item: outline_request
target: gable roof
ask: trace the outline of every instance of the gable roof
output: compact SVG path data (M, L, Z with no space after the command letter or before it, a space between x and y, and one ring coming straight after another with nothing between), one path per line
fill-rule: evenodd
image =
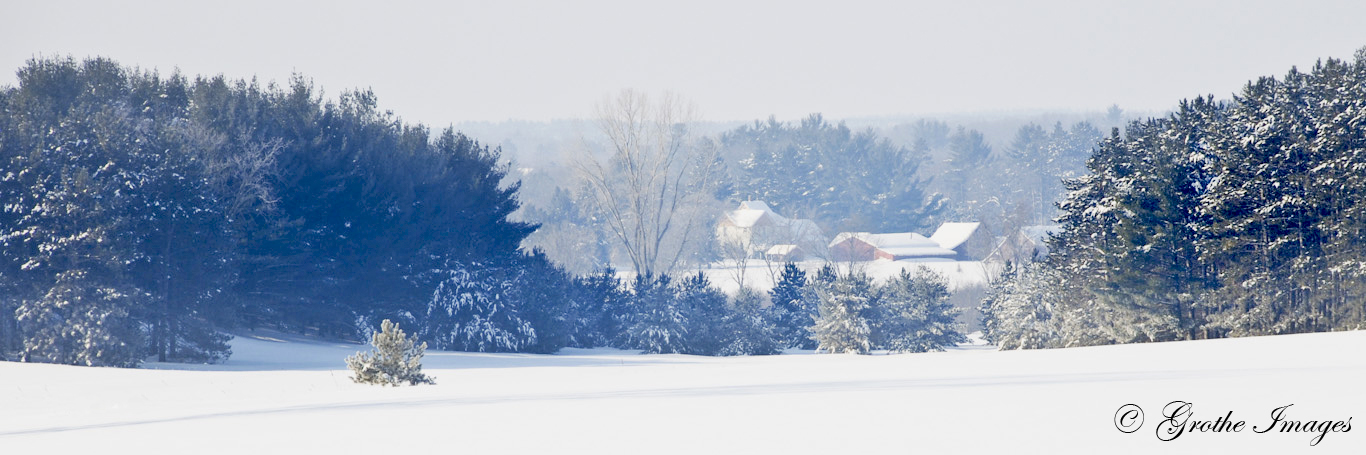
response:
M930 238L943 248L952 250L957 248L969 239L976 231L980 227L980 223L976 222L945 222L940 226Z
M778 216L770 212L761 210L743 209L730 211L725 213L726 217L735 227L748 228L755 226L765 215L772 216Z
M766 203L762 201L744 201L740 203L740 209L745 210L759 210L763 211L772 212L772 211Z
M837 235L830 245L832 247L847 240L854 239L868 244L884 252L897 257L955 256L957 253L949 249L944 248L938 243L917 233L910 232L898 233L885 233L875 234L864 232L845 232Z
M776 224L782 224L787 222L787 219L774 212L763 201L746 201L741 203L738 209L726 212L725 215L732 225L742 228L749 228L753 227L766 216Z

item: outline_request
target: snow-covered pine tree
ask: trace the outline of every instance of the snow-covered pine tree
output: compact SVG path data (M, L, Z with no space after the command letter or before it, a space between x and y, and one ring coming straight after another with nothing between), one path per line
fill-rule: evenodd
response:
M0 169L28 189L7 203L4 209L17 217L14 225L0 226L0 239L5 245L5 256L12 261L22 261L9 279L17 280L25 291L14 314L24 341L20 360L96 366L137 366L142 360L143 336L128 313L146 301L144 292L124 284L126 265L134 259L134 245L120 231L128 220L108 195L113 183L97 176L110 165L94 167L90 155L72 156L63 152L63 145L84 144L82 133L63 130L47 138L55 142L34 153L14 156Z
M427 384L434 384L434 380L422 372L421 360L425 353L426 343L417 344L411 339L392 321L385 319L381 325L381 331L374 333L371 342L373 350L367 353L359 352L345 359L349 369L354 373L352 380L358 383L391 386L398 386L406 382L410 385Z
M874 339L880 348L895 352L918 352L935 351L967 341L955 320L959 311L949 303L950 292L943 277L923 267L913 274L903 269L899 275L890 280L882 287L875 312L878 316L874 324Z
M734 189L734 197L762 199L783 214L813 219L823 225L832 225L853 218L861 218L869 225L890 232L928 227L942 209L942 196L926 191L927 183L921 179L920 166L928 160L922 150L899 147L871 130L854 131L844 124L832 124L819 114L813 114L794 124L785 124L773 119L739 127L722 135L721 143L726 155L738 157L738 169L744 174ZM863 206L849 201L868 201Z
M771 317L777 309L771 307L767 309L762 308L762 295L750 288L741 288L735 296L731 310L726 316L724 323L724 331L727 335L726 344L719 350L719 355L729 356L738 355L769 355L781 353L782 346L777 327Z
M807 284L806 273L792 263L784 264L778 283L769 292L771 304L769 311L772 315L778 343L785 348L797 347L805 349L814 349L814 342L809 337L807 328L815 315L814 308L806 304L807 300L803 298L803 290Z
M813 292L819 303L819 313L810 329L811 337L817 344L817 350L832 353L850 353L867 354L872 348L871 337L872 333L869 317L876 302L877 295L869 277L863 273L852 272L841 276L828 285L813 285Z
M141 363L143 341L137 324L129 318L127 309L130 296L119 289L99 283L84 270L67 270L58 274L55 284L40 298L26 303L17 310L17 320L25 328L26 338L21 361L68 364L72 365L134 367Z
M1230 109L1227 124L1215 139L1220 164L1215 182L1202 200L1205 211L1212 221L1208 224L1209 241L1203 243L1206 260L1220 264L1222 287L1213 297L1218 304L1211 326L1234 335L1274 334L1326 330L1331 326L1309 302L1322 283L1314 283L1312 277L1321 266L1324 233L1319 230L1321 218L1337 197L1338 185L1323 193L1323 187L1312 183L1314 174L1327 169L1323 155L1334 152L1312 146L1316 135L1308 108L1320 103L1311 97L1308 76L1293 69L1281 81L1267 76L1247 85Z
M518 304L510 297L524 270L492 267L478 263L451 263L441 273L447 277L438 283L427 306L421 338L432 341L438 349L480 352L507 352L516 351L534 342L537 335L532 325L522 317Z
M712 286L704 274L699 272L678 282L674 294L674 299L683 312L686 320L687 344L687 353L699 355L716 356L729 342L734 335L727 331L726 320L730 312L727 306L726 296Z
M638 349L645 353L688 353L689 342L687 329L689 322L685 313L676 300L668 275L657 276L637 276L631 289L627 323L624 330L622 345L629 349Z
M1000 277L995 280L982 304L984 338L1002 350L1025 349L1040 349L1060 346L1060 334L1053 313L1054 302L1058 295L1052 285L1054 276L1051 269L1042 264L1027 262L1019 264L1010 264Z
M574 288L580 301L579 318L574 321L573 337L574 341L573 346L585 348L608 346L614 346L614 342L623 338L622 332L626 318L628 296L614 270L610 267L592 275L575 278Z

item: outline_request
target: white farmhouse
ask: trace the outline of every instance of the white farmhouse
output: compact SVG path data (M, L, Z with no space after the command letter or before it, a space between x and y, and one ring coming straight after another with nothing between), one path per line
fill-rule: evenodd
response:
M825 239L821 230L814 221L807 219L790 219L773 212L767 204L761 201L746 201L741 203L738 209L726 212L719 222L716 231L717 238L724 245L742 248L750 255L763 253L777 245L792 245L809 255L819 255L823 253L825 245Z

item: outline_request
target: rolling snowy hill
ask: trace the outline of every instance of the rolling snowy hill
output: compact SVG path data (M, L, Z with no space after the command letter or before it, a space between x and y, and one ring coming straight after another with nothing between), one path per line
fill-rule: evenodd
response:
M1316 432L1252 433L1268 425L1272 409L1287 405L1284 418L1304 421L1345 420L1366 415L1366 395L1359 390L1366 375L1366 331L1018 352L965 348L940 353L872 356L792 354L772 357L712 358L605 350L568 350L556 356L429 352L424 363L436 386L388 388L352 384L341 359L365 347L261 333L239 335L233 342L234 356L226 364L194 366L151 364L142 369L89 368L0 362L0 453L376 453L382 451L430 453L1148 453L1357 453L1366 443L1366 429L1329 433L1311 448ZM1175 400L1192 402L1193 420L1210 420L1227 415L1248 422L1241 432L1186 433L1167 443L1157 438L1163 405ZM1116 429L1116 411L1130 402L1144 409L1145 423L1130 435Z

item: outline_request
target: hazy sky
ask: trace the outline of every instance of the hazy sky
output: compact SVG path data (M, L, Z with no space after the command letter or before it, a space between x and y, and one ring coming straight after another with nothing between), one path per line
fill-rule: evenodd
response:
M459 121L586 117L601 97L627 87L650 91L671 90L695 102L707 120L750 120L774 114L785 120L820 111L830 117L1044 109L1101 110L1113 103L1135 110L1166 110L1182 98L1211 93L1226 98L1251 77L1283 74L1291 65L1309 66L1322 57L1348 58L1366 43L1366 1L955 1L685 1L411 2L169 1L4 1L5 20L0 30L0 84L15 85L14 70L37 55L105 56L146 68L284 81L295 71L310 77L332 97L346 88L372 87L383 106L410 120L440 126Z

